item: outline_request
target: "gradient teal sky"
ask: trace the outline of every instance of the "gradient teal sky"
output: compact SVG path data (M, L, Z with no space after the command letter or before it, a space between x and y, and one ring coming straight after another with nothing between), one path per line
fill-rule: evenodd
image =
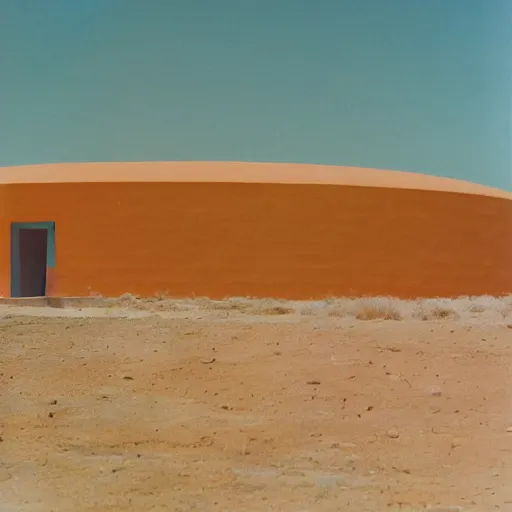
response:
M43 0L0 0L0 165L74 161L183 160L286 161L398 169L459 178L512 190L512 0Z

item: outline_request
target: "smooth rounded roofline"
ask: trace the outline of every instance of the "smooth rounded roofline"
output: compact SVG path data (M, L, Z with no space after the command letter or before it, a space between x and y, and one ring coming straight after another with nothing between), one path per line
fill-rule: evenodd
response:
M290 163L217 162L199 161L178 161L158 162L114 162L60 163L4 167L0 168L0 184L130 182L249 183L288 184L308 184L395 188L440 191L472 194L512 199L512 193L470 182L415 173L354 167Z

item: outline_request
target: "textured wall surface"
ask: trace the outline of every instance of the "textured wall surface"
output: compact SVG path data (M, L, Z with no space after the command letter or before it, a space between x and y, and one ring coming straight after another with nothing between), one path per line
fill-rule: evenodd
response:
M142 182L77 182L62 183L7 183L0 186L0 235L0 295L9 296L10 222L55 221L56 251L54 294L65 296L88 295L92 293L115 296L128 292L146 297L162 292L172 296L254 296L304 299L350 295L392 295L406 298L423 296L498 295L512 292L512 200L506 193L485 195L437 190L427 190L377 186L277 183L156 181Z

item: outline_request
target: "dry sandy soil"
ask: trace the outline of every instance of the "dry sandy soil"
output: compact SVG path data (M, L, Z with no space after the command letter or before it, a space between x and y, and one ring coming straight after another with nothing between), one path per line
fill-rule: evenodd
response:
M512 434L511 383L512 299L483 299L417 304L387 300L359 302L279 303L268 301L139 301L129 297L99 308L49 308L0 306L0 438L0 512L97 511L352 511L419 510L512 511Z

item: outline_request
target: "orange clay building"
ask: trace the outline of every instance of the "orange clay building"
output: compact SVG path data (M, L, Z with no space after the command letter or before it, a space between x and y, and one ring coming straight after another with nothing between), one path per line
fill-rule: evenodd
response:
M142 297L157 294L180 297L203 296L218 298L230 296L274 297L300 299L345 296L391 295L405 298L491 294L498 295L512 293L512 194L466 182L398 172L312 165L178 162L174 163L141 163L61 164L2 168L0 181L0 296L87 296L93 294L117 296L128 292Z

